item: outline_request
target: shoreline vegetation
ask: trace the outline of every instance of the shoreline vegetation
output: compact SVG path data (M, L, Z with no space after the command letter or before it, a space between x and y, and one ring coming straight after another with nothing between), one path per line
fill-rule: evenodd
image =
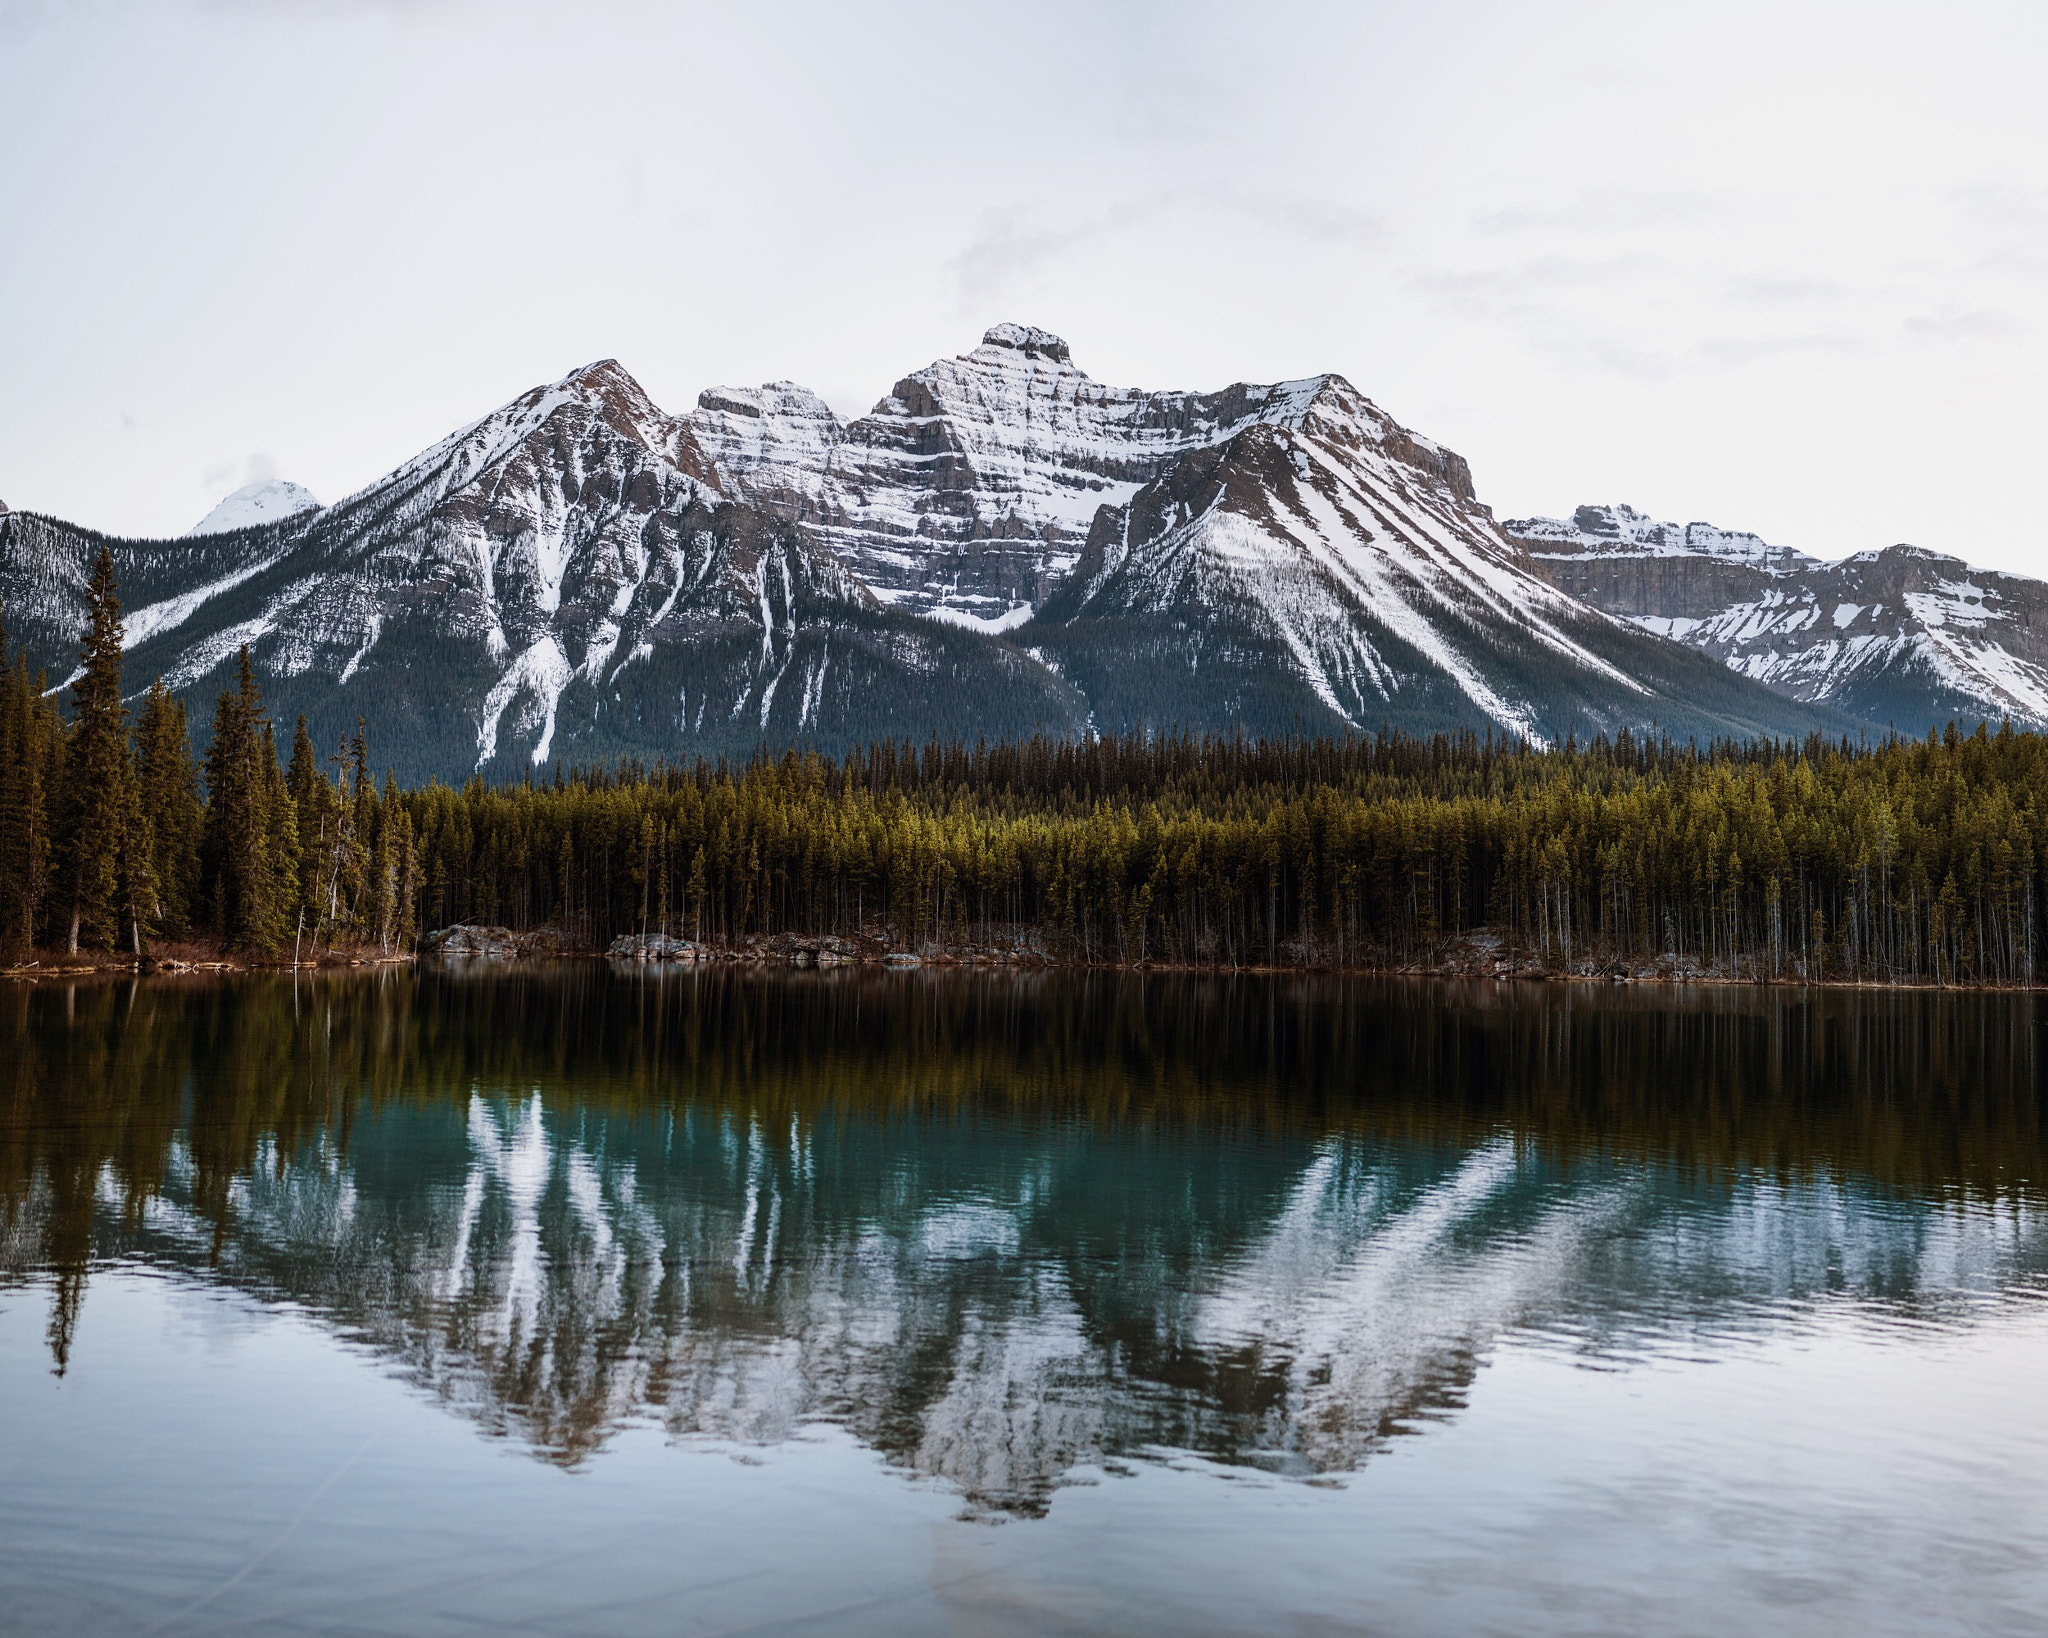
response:
M516 786L376 783L365 726L323 760L300 723L282 757L245 648L196 760L183 704L157 680L128 708L111 559L101 554L78 672L53 689L17 655L0 683L0 975L32 978L106 969L338 965L407 960L424 951L784 963L1341 972L1511 978L2008 988L2037 986L2036 905L2048 860L2048 737L1983 725L1904 739L1687 744L1623 733L1548 748L1472 732L1272 741L1177 734L995 744L895 744L672 765L537 769Z

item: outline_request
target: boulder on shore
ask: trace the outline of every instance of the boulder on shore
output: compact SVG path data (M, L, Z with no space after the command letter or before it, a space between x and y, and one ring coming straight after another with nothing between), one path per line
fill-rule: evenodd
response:
M616 960L694 962L700 958L697 946L686 940L659 933L645 934L623 934L613 941L607 951L608 957Z
M517 934L505 927L473 924L459 924L428 933L420 942L421 951L451 957L478 957L507 959L527 955L553 955L562 953L566 946L561 929L545 926Z
M421 949L448 956L512 957L518 953L518 940L511 930L504 927L460 924L428 933L421 941Z

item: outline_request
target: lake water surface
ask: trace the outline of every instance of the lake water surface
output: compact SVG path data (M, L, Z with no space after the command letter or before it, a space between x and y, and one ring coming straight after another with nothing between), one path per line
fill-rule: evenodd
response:
M584 964L0 990L0 1631L32 1633L2040 1633L2048 1630L2048 1006L2031 996L916 973L637 972Z

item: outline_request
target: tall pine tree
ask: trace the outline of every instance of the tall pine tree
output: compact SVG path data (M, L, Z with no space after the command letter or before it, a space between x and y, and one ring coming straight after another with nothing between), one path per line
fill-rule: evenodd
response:
M255 954L272 954L288 941L293 928L297 877L297 828L283 774L278 767L270 725L264 716L247 645L240 650L236 688L219 696L206 766L208 798L202 844L202 877L213 930L232 947Z
M138 714L134 733L141 805L152 829L157 929L164 937L186 937L199 913L199 850L203 813L198 791L198 771L191 753L185 704L167 693L160 678L151 687Z
M24 652L11 669L0 671L0 950L16 958L28 953L41 931L51 872L49 800L53 766L61 760L61 723L45 698L41 676L31 677ZM5 655L4 628L0 628L0 661Z
M73 688L73 717L67 737L60 847L62 890L69 919L67 950L76 954L83 943L107 950L124 934L140 954L142 911L155 908L149 851L119 685L123 632L110 549L102 546L88 590L88 626L81 643L81 668Z

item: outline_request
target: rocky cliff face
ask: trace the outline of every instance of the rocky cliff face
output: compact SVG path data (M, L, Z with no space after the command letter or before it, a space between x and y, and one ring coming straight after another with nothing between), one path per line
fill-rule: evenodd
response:
M1295 417L1323 383L1319 380L1264 386L1240 384L1219 392L1152 391L1104 386L1075 366L1066 342L1037 328L1004 323L988 331L977 349L906 376L869 414L839 428L815 397L787 384L706 392L689 430L738 493L807 524L888 603L953 622L1003 630L1030 617L1070 572L1103 504L1120 505L1189 451L1214 447L1251 423ZM1428 446L1432 458L1445 457L1471 493L1463 463Z
M845 745L878 734L1074 732L1086 711L1072 689L1006 645L888 610L806 531L726 496L684 427L660 413L619 365L605 361L520 397L337 505L251 530L186 542L121 544L115 555L125 594L131 680L160 675L205 713L245 643L277 716L303 711L327 744L362 715L378 726L381 752L407 776L503 775L552 762L744 751L761 742ZM83 616L83 574L99 541L56 522L15 517L0 544L6 578L38 587L36 638L60 667Z
M1538 741L1658 721L1670 726L1728 701L1730 691L1678 660L1687 687L1674 687L1673 658L1592 612L1536 575L1473 498L1464 462L1400 427L1342 378L1329 376L1276 391L1264 415L1173 461L1124 506L1103 509L1073 574L1021 637L1080 684L1105 727L1173 720L1175 712L1267 730L1466 726L1511 731Z
M1961 560L1903 544L1830 562L1704 524L1662 524L1623 507L1585 506L1569 520L1533 518L1507 522L1502 528L1528 549L1531 561L1557 588L1659 635L1685 643L1794 700L1835 706L1873 725L1917 733L1950 721L2012 720L2019 726L2048 727L2048 584L2018 576L1973 568Z
M734 752L800 742L834 750L878 735L971 737L1170 727L1268 732L1487 727L1544 740L1626 726L1706 735L1848 727L1828 709L1800 706L1560 590L1478 502L1464 461L1394 421L1338 376L1193 394L1104 387L1082 374L1056 336L999 325L971 352L907 376L869 415L843 425L817 396L792 383L706 391L687 415L669 417L611 360L530 391L339 503L174 541L114 541L34 513L0 515L0 594L11 627L58 682L71 670L91 556L110 545L128 611L129 678L164 677L205 718L245 643L278 717L302 711L325 743L364 716L404 776L505 776L550 762Z
M840 428L816 397L786 383L704 393L687 432L726 488L814 533L889 606L1004 633L1082 690L1098 730L1180 723L1274 732L1461 725L1548 737L1654 722L1676 731L1749 732L1783 711L1559 594L1497 529L1462 458L1397 423L1336 375L1194 393L1107 387L1082 372L1062 339L1026 325L997 325L972 352L906 376L870 414Z

